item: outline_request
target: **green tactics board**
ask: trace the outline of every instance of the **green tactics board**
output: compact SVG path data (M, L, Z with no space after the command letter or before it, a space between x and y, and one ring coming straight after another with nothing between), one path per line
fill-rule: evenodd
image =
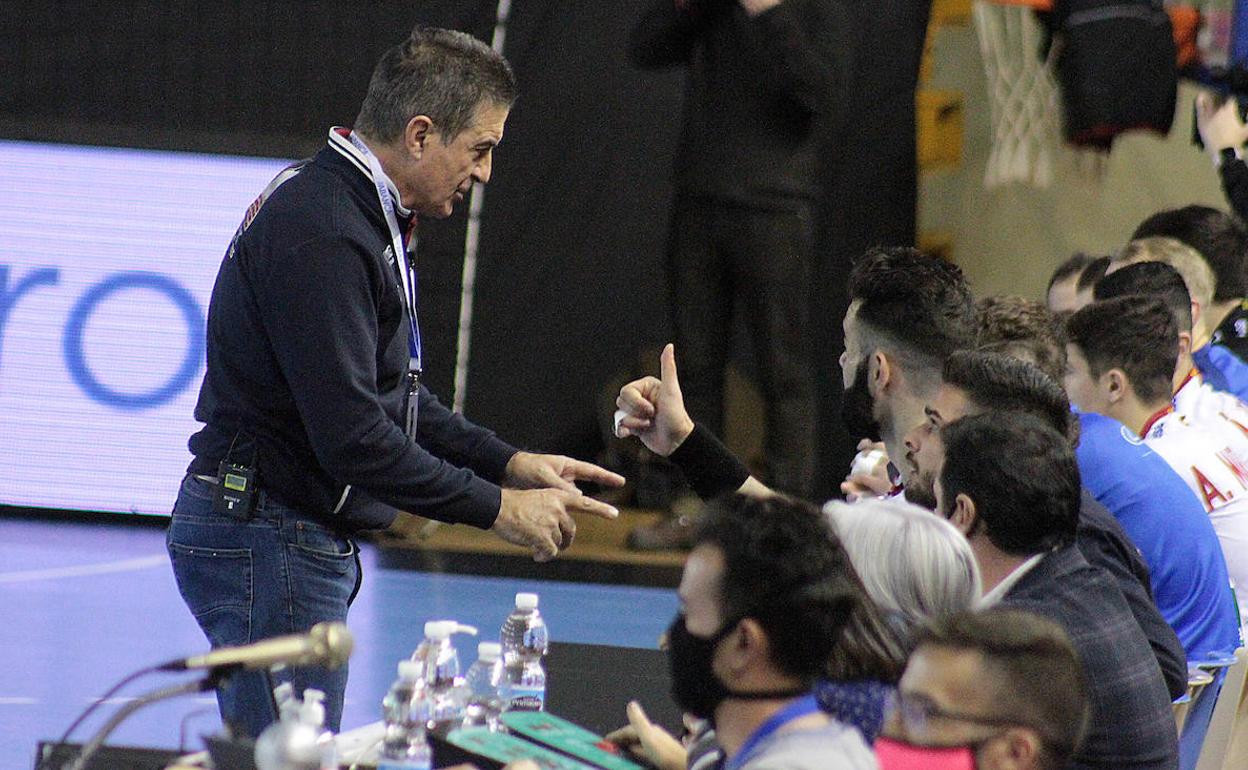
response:
M617 747L592 732L573 723L549 713L533 711L511 711L501 714L501 720L510 730L531 740L539 742L605 770L643 770L642 766L623 757Z

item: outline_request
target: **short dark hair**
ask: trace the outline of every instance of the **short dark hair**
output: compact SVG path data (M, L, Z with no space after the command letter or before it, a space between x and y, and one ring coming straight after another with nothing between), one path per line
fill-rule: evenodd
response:
M938 370L944 359L954 351L971 347L974 343L975 325L974 301L962 271L956 266L908 246L870 249L855 265L849 277L849 300L858 303L857 321L880 336L907 365L922 370Z
M1084 252L1077 252L1056 267L1049 280L1046 289L1046 294L1056 283L1081 273L1096 258Z
M707 508L706 517L695 536L694 545L715 545L724 557L720 602L725 621L746 617L754 618L768 634L774 665L793 677L812 679L824 673L837 641L855 609L869 600L847 554L825 516L810 504L782 497L757 498L736 494L714 500Z
M1180 273L1171 265L1161 262L1138 262L1126 266L1106 276L1097 285L1094 291L1094 299L1102 300L1134 295L1155 297L1163 301L1174 315L1180 330L1191 331L1193 324L1191 298L1185 282Z
M1071 410L1068 398L1062 386L1037 366L1003 353L979 351L963 351L954 354L946 361L943 372L943 381L965 393L969 400L985 412L1019 412L1032 415L1042 420L1052 429L1073 441L1078 423Z
M1065 341L1056 318L1043 303L1015 296L989 296L977 302L977 317L978 325L976 347L980 350L1005 353L1032 362L1057 382L1062 381L1066 366Z
M1177 322L1172 311L1163 301L1154 297L1133 295L1098 301L1078 311L1068 319L1066 328L1069 340L1081 350L1092 375L1098 377L1113 368L1123 370L1137 396L1145 402L1155 402L1171 395L1179 347Z
M511 107L517 95L516 79L507 61L487 45L463 32L417 26L406 41L387 50L374 70L354 128L383 143L392 142L401 136L410 119L420 114L429 117L443 142L448 143L470 125L479 107L485 103Z
M990 692L994 718L1014 720L1037 731L1043 742L1042 766L1049 770L1063 767L1082 744L1090 714L1090 701L1086 677L1077 652L1062 627L1052 621L1029 612L1003 607L996 607L976 612L967 612L936 619L923 628L917 639L919 647L928 646L979 653L987 676L974 683Z
M1077 290L1082 291L1088 290L1095 286L1105 275L1111 262L1110 256L1103 256L1093 260L1086 265L1080 274L1077 284Z
M1131 236L1131 240L1155 236L1172 237L1188 245L1202 255L1214 273L1216 282L1214 297L1215 302L1238 299L1248 294L1248 278L1246 260L1248 256L1248 228L1236 217L1212 207L1197 205L1158 212L1144 220Z
M1074 542L1081 499L1081 481L1074 452L1067 438L1033 415L1013 412L994 412L968 416L946 425L941 432L946 454L941 476L946 515L951 515L953 502L959 494L966 494L976 505L977 519L968 537L982 528L989 541L999 550L1012 555L1029 556Z

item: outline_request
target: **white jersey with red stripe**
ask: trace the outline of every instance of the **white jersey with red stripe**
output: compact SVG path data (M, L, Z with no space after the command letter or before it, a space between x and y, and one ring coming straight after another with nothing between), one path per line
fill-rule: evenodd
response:
M1242 617L1248 617L1248 433L1235 425L1231 418L1216 411L1210 416L1202 411L1202 416L1179 413L1169 405L1146 422L1141 436L1147 446L1157 452L1187 483L1204 506L1218 536L1231 578L1235 585Z
M1176 392L1172 400L1175 413L1199 424L1204 424L1219 430L1229 429L1248 436L1248 405L1231 393L1216 390L1206 382L1197 370L1193 369Z

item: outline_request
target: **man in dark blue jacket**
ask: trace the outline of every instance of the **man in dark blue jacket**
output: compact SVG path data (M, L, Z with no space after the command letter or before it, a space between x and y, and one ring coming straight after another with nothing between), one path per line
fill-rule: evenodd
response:
M944 461L935 483L940 512L966 535L979 565L985 591L981 606L1001 605L1032 612L1055 622L1068 634L1090 682L1091 716L1085 741L1067 766L1077 768L1153 768L1160 770L1177 767L1177 742L1169 696L1157 659L1112 576L1089 564L1076 544L1081 488L1077 462L1068 439L1033 415L997 412L968 416L947 425L939 433L945 448Z
M623 479L591 464L559 456L523 453L446 408L419 383L421 351L416 309L415 232L419 217L447 217L475 183L489 181L492 157L516 92L514 75L500 55L463 33L417 28L407 40L382 55L354 129L334 128L319 154L282 172L249 208L220 267L208 313L207 368L195 416L205 426L189 440L193 458L173 512L167 543L180 591L214 648L306 630L317 622L344 621L361 578L354 532L388 527L400 510L447 522L471 524L530 549L537 560L550 559L573 541L576 511L614 518L617 511L580 493L578 479L617 486ZM255 735L275 717L264 676L239 674L217 691L223 717L236 730ZM297 666L287 671L297 693L310 686L326 691L327 727L338 730L347 672Z

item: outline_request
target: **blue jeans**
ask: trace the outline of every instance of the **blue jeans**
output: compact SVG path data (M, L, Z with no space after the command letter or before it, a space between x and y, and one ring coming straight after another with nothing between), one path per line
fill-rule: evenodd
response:
M354 542L300 512L282 505L261 493L254 516L246 521L212 512L215 484L188 475L182 483L167 534L167 545L179 591L213 648L248 644L269 637L305 632L318 622L346 621L348 609L359 588L361 576L358 548ZM276 718L266 672L237 672L218 686L217 697L222 719L237 735L255 736ZM273 676L292 683L297 697L308 687L325 691L326 728L338 732L348 671L345 666L333 672L319 667L288 667Z

